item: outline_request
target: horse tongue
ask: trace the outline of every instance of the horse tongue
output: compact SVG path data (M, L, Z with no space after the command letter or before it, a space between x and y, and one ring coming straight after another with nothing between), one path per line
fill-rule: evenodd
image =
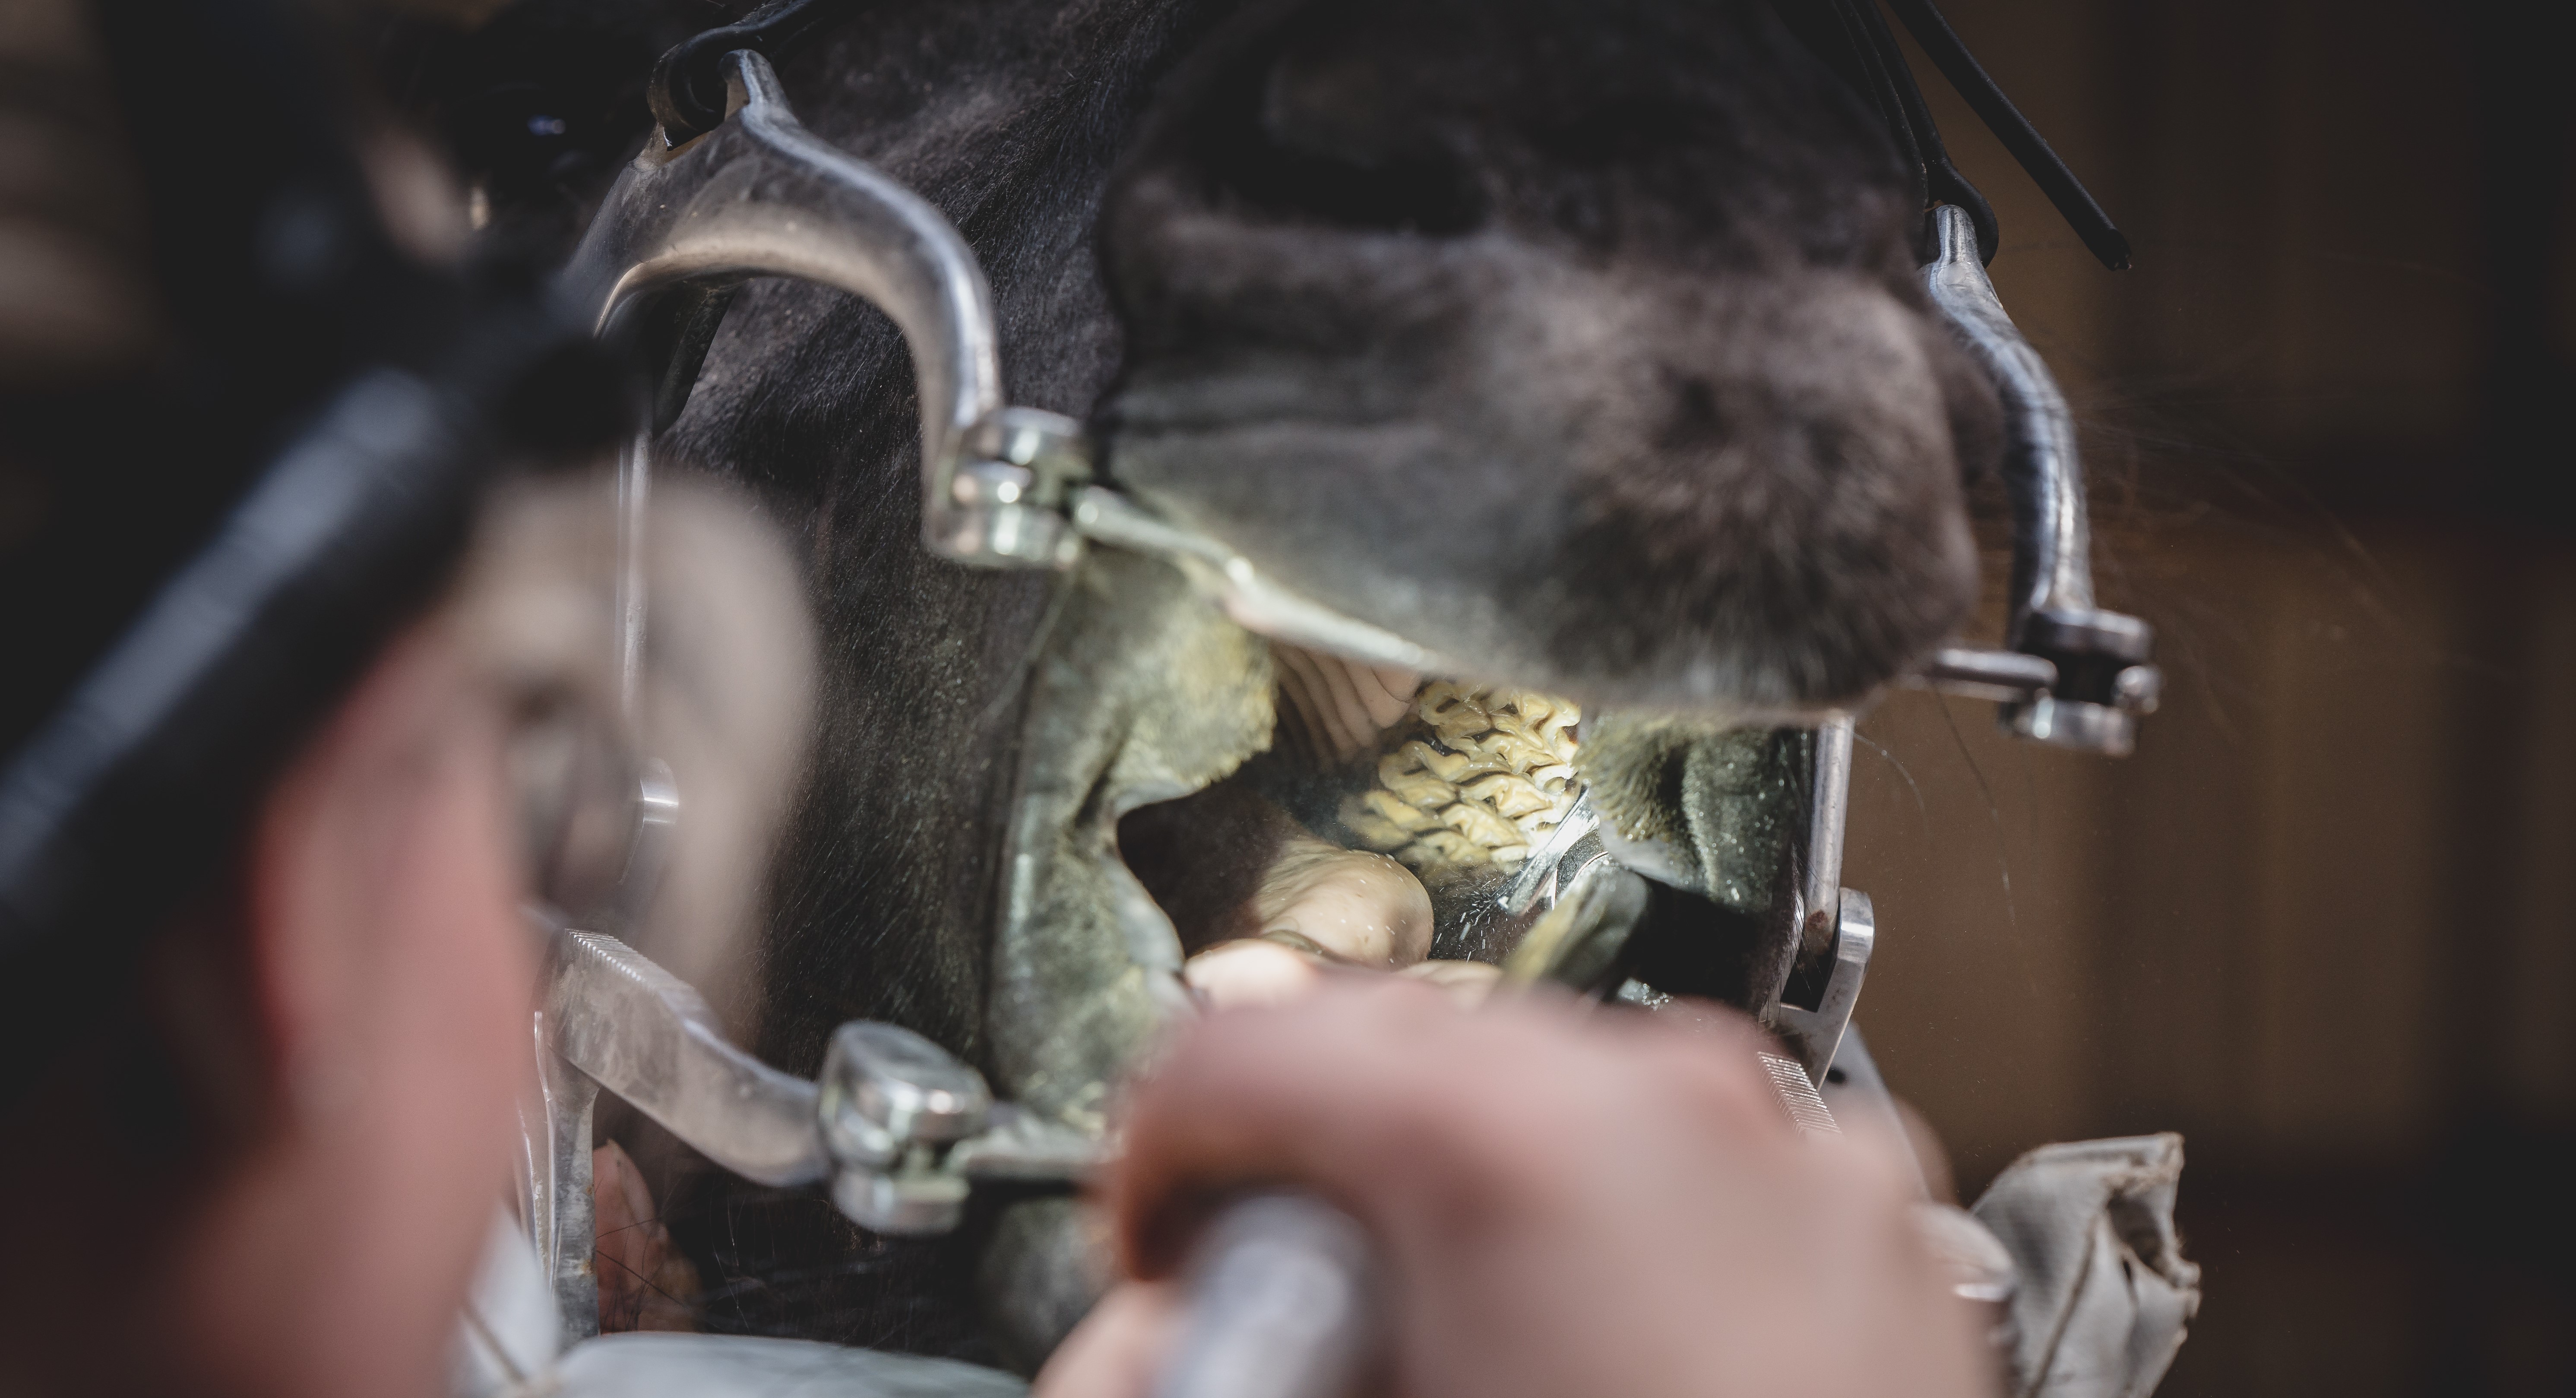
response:
M1332 965L1398 971L1421 964L1430 946L1434 915L1427 891L1409 870L1383 855L1346 850L1309 836L1290 840L1274 858L1253 895L1231 913L1235 926L1259 929L1254 935L1226 940L1190 959L1183 976L1202 997L1214 1005L1273 1003L1306 993Z
M1310 836L1292 840L1272 862L1250 904L1250 915L1264 936L1300 938L1317 955L1371 969L1400 969L1422 962L1430 951L1434 915L1427 889L1410 870L1384 854L1345 849Z

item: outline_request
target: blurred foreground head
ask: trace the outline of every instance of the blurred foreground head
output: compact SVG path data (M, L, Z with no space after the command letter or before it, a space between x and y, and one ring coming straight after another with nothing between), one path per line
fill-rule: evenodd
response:
M9 927L12 1068L0 1107L1 1182L0 1388L10 1392L402 1392L392 1375L434 1375L444 1319L434 1297L459 1285L508 1140L511 1034L531 972L515 909L521 887L501 760L507 714L450 620L433 616L351 658L355 686L338 685L240 812L191 811L209 847L181 898L143 930L75 925L85 947L58 952L18 922ZM0 138L21 178L0 184L0 585L20 602L1 621L0 745L13 771L261 464L259 421L328 391L316 375L279 374L263 395L199 366L225 347L184 333L202 288L160 284L145 188L95 15L66 0L30 0L0 9ZM136 831L134 855L149 861L158 842Z
M220 0L26 0L0 9L0 142L28 177L0 183L0 595L0 883L0 1257L0 1392L405 1394L438 1384L457 1300L509 1178L536 950L521 907L540 886L529 857L586 797L566 750L624 750L647 721L670 751L771 783L793 758L806 644L782 562L755 525L713 497L669 496L643 532L688 571L641 699L623 702L613 655L610 490L596 467L622 419L625 387L508 274L472 276L436 258L462 211L426 167L368 128L310 55L304 18ZM739 859L720 841L674 859L670 890L716 925L734 925ZM707 783L709 815L759 802ZM720 666L743 687L710 686L686 664ZM716 762L729 733L764 737ZM225 126L222 159L208 159L205 130Z
M529 1020L539 944L522 909L567 809L598 797L564 753L618 743L608 484L587 473L502 491L484 517L474 554L436 604L393 639L260 799L233 857L144 947L118 986L81 988L97 1010L51 1048L49 1069L5 1109L0 1253L51 1260L0 1279L0 1374L9 1392L342 1394L422 1392L443 1374L455 1307L508 1185L519 1138L513 1106L532 1065ZM740 959L730 937L749 924L770 800L794 760L806 656L790 571L770 539L724 498L668 492L651 526L655 579L688 604L666 607L643 708L695 797L644 940L669 962L717 967Z

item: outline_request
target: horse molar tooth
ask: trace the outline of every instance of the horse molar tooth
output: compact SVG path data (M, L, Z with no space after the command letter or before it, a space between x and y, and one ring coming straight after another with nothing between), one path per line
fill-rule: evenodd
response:
M1546 810L1531 813L1515 818L1515 823L1534 843L1548 832L1553 831L1561 821L1562 811L1552 807Z
M1458 831L1443 828L1424 832L1393 856L1418 872L1435 866L1490 862L1487 850Z
M1517 774L1497 773L1477 779L1462 788L1466 795L1483 804L1504 818L1515 820L1534 813L1550 810L1554 804L1533 782Z
M1483 865L1510 868L1524 861L1540 837L1558 824L1573 804L1579 706L1535 692L1469 686L1446 680L1425 683L1411 705L1417 729L1397 731L1376 766L1377 788L1342 803L1341 821L1363 844L1392 854L1414 870Z
M1481 716L1481 710L1470 704L1465 690L1455 682L1446 680L1427 683L1416 697L1413 707L1416 715L1437 727L1443 720L1443 716L1461 708L1472 709Z
M1380 787L1354 799L1361 810L1396 828L1399 833L1399 839L1439 827L1436 812L1405 800L1395 791Z
M1443 822L1489 851L1523 842L1518 827L1474 800L1462 800L1440 812Z
M1341 812L1342 821L1365 846L1381 852L1388 852L1401 848L1411 840L1414 832L1354 803Z
M1516 765L1504 754L1486 751L1443 751L1417 739L1405 745L1403 753L1446 782L1462 785L1481 776L1517 776Z
M1437 810L1456 801L1456 784L1421 762L1421 754L1431 751L1419 742L1409 744L1381 761L1378 771L1380 786L1408 804L1424 810Z
M1316 839L1258 786L1201 794L1168 828L1189 831L1200 853L1168 870L1169 858L1147 860L1188 913L1175 919L1190 954L1183 977L1204 998L1217 1005L1268 1002L1301 994L1333 966L1399 971L1425 962L1436 919L1428 886L1453 889L1524 864L1574 804L1578 706L1552 696L1438 680L1378 709L1363 704L1362 682L1398 678L1291 647L1273 646L1279 666L1280 742L1328 783L1339 783L1369 752L1367 789L1342 792L1335 814L1354 849ZM1481 973L1444 970L1426 975L1461 995L1482 994ZM1209 904L1186 888L1248 876L1258 881ZM1220 845L1251 857L1230 865ZM1209 840L1223 827L1241 838Z

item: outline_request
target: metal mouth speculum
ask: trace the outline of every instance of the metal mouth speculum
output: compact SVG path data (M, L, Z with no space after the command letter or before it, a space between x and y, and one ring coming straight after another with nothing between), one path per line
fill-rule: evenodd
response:
M653 417L657 428L678 417L733 288L758 275L799 278L858 295L885 312L901 330L913 360L921 408L925 543L944 558L989 568L1069 565L1075 545L1065 525L1065 491L1089 476L1089 457L1079 424L1059 415L1005 406L992 299L980 264L947 219L908 188L814 137L796 121L767 59L746 49L726 56L729 114L711 131L669 148L654 142L618 179L562 277L567 293L593 304L600 333L633 336L656 383Z
M656 142L620 177L559 284L606 334L632 337L655 384L651 421L620 461L630 518L641 518L650 435L678 418L733 290L753 276L798 277L856 295L885 311L904 335L919 387L924 545L965 567L1069 570L1091 543L1172 563L1245 629L1289 644L1431 676L1461 669L1431 648L1280 587L1223 541L1176 525L1093 479L1091 444L1073 419L1006 404L992 295L974 253L939 211L891 178L808 134L794 118L767 58L744 49L725 55L726 112L710 129L674 145ZM543 1093L529 1129L527 1218L553 1269L574 1337L596 1326L595 1283L589 1276L589 1107L604 1086L731 1170L776 1184L830 1179L841 1210L879 1232L939 1232L954 1226L972 1181L1072 1181L1096 1166L1108 1145L1096 1135L993 1100L973 1070L890 1026L844 1025L819 1083L776 1072L726 1042L696 994L611 937L552 927L547 1009L538 1024ZM2063 396L1996 300L1963 209L1936 210L1939 253L1924 271L1932 297L2000 388L2010 417L2016 559L2007 649L1943 648L1913 682L2000 701L2009 728L2036 741L2125 754L2159 687L2145 624L2094 606L2082 476ZM1868 896L1840 885L1853 736L1850 716L1835 714L1816 731L1802 877L1792 881L1799 967L1763 1006L1811 1084L1822 1084L1844 1042L1877 934ZM1588 804L1581 803L1502 897L1507 917L1589 900L1600 922L1635 921L1645 885L1610 852ZM621 532L621 646L630 707L644 608L633 527ZM630 893L650 889L653 841L674 814L668 785L640 793Z
M1429 675L1457 669L1432 649L1279 587L1222 541L1174 525L1092 479L1090 443L1073 419L1006 404L991 294L976 258L947 220L913 192L802 130L765 57L741 50L726 56L727 114L713 129L674 146L654 145L619 178L560 284L594 311L600 333L633 336L656 383L653 427L677 418L732 290L752 276L798 277L857 295L884 310L904 334L915 368L921 407L924 539L934 553L968 567L1068 569L1091 543L1171 561L1247 629L1289 643ZM2114 754L2130 750L2137 716L2153 710L2158 684L2144 623L2094 606L2082 478L2067 407L2045 367L1996 302L1963 209L1936 210L1939 253L1924 271L1933 298L2001 389L2011 421L2010 478L2017 526L2009 649L1943 648L1911 682L1999 701L2011 730L2038 741ZM1850 717L1834 714L1818 727L1802 879L1794 883L1803 973L1773 994L1766 1016L1795 1042L1808 1077L1822 1081L1843 1038L1876 936L1868 898L1839 884L1852 740ZM1555 901L1604 855L1588 823L1573 823L1506 897L1518 910ZM594 942L559 949L557 1032L623 980L608 974L587 991L574 968L605 953ZM800 1178L838 1168L801 1123L813 1120L803 1084L787 1083L781 1119L795 1124ZM646 472L640 436L624 469L631 493L640 500ZM1082 1150L1051 1141L1046 1169L1070 1174ZM672 1037L601 1002L598 1013L639 1021L618 1031ZM642 605L639 593L622 621L632 646ZM657 1084L638 1079L619 1091L650 1096ZM941 1189L962 1168L941 1155ZM583 1064L585 1079L612 1070Z
M1931 687L2000 699L2007 727L2027 739L2117 756L2132 751L2137 717L2154 712L2161 692L2161 673L2151 662L2153 629L2136 617L2103 610L2095 602L2089 514L2072 416L2052 374L2005 313L1981 262L1969 213L1957 205L1934 209L1935 255L1923 270L1927 290L1963 344L1992 377L2003 399L2009 435L2005 472L2014 510L2015 552L2005 653L1945 649L1923 673Z
M2142 620L2095 606L2087 499L2072 417L2051 372L2005 313L1988 278L1969 211L1947 203L1932 211L1936 252L1922 270L1930 297L1998 388L2008 419L2006 478L2014 511L2015 551L2005 649L1944 646L1907 682L1944 693L1994 700L2007 730L2031 740L2115 757L2133 751L2136 720L2156 709L2163 681L2152 660L2152 629ZM1853 739L1850 716L1837 715L1818 726L1804 879L1798 888L1799 970L1775 995L1764 1016L1791 1039L1811 1080L1822 1083L1843 1038L1876 940L1876 918L1866 895L1840 886Z

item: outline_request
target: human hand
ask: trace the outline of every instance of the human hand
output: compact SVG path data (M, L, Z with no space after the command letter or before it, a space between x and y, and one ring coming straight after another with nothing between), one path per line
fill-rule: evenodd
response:
M1688 1029L1645 1016L1586 1015L1574 1004L1525 998L1462 1014L1437 992L1404 982L1326 984L1292 1005L1223 1012L1189 1028L1137 1090L1127 1115L1127 1153L1108 1182L1106 1206L1129 1281L1106 1298L1039 1377L1038 1398L1140 1398L1175 1340L1183 1301L1174 1274L1196 1224L1230 1195L1257 1186L1308 1190L1345 1208L1374 1235L1381 1261L1382 1391L1405 1398L1705 1394L1970 1395L1991 1387L1974 1314L1952 1295L1906 1214L1910 1196L1895 1161L1858 1143L1802 1140L1787 1123L1755 1061L1756 1031L1736 1015L1697 1015Z

